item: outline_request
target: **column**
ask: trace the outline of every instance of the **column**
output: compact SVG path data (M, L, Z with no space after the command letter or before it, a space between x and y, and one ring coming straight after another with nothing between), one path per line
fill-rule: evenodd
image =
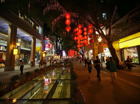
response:
M9 25L8 34L7 48L6 59L5 67L5 71L11 71L15 69L15 56L13 54L13 49L16 48L16 41L17 27L14 25Z
M32 38L31 51L31 66L35 66L35 57L36 45L36 38L34 37Z

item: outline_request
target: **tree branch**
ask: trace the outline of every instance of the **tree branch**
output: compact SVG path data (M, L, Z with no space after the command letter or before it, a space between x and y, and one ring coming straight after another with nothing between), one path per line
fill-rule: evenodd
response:
M112 38L111 37L111 33L112 25L114 18L116 14L117 8L117 6L114 7L113 15L112 15L109 27L109 30L108 37Z

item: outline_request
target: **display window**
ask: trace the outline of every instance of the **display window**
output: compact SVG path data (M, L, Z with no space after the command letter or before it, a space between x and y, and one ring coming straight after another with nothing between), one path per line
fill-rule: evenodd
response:
M128 48L124 49L124 58L126 61L128 56L132 59L132 63L139 63L138 52L136 47L131 47L133 48Z

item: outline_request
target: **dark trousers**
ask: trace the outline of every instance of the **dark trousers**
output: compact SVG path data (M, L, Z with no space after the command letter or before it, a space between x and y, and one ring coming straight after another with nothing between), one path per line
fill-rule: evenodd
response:
M23 74L23 70L24 66L22 64L20 67L21 76Z
M97 76L98 80L101 80L100 73L100 69L96 69L97 73Z

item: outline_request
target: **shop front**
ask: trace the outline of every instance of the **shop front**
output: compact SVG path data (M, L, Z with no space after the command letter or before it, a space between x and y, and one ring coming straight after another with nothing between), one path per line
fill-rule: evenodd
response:
M117 48L115 47L116 45L117 46L116 44L118 44L118 46L117 49L119 48L120 52L120 56L122 61L126 61L128 56L129 57L132 59L132 63L140 64L140 55L139 57L140 53L140 49L139 51L140 43L140 32L139 32L137 33L136 33L127 37L123 38L116 42L115 43L114 47Z

